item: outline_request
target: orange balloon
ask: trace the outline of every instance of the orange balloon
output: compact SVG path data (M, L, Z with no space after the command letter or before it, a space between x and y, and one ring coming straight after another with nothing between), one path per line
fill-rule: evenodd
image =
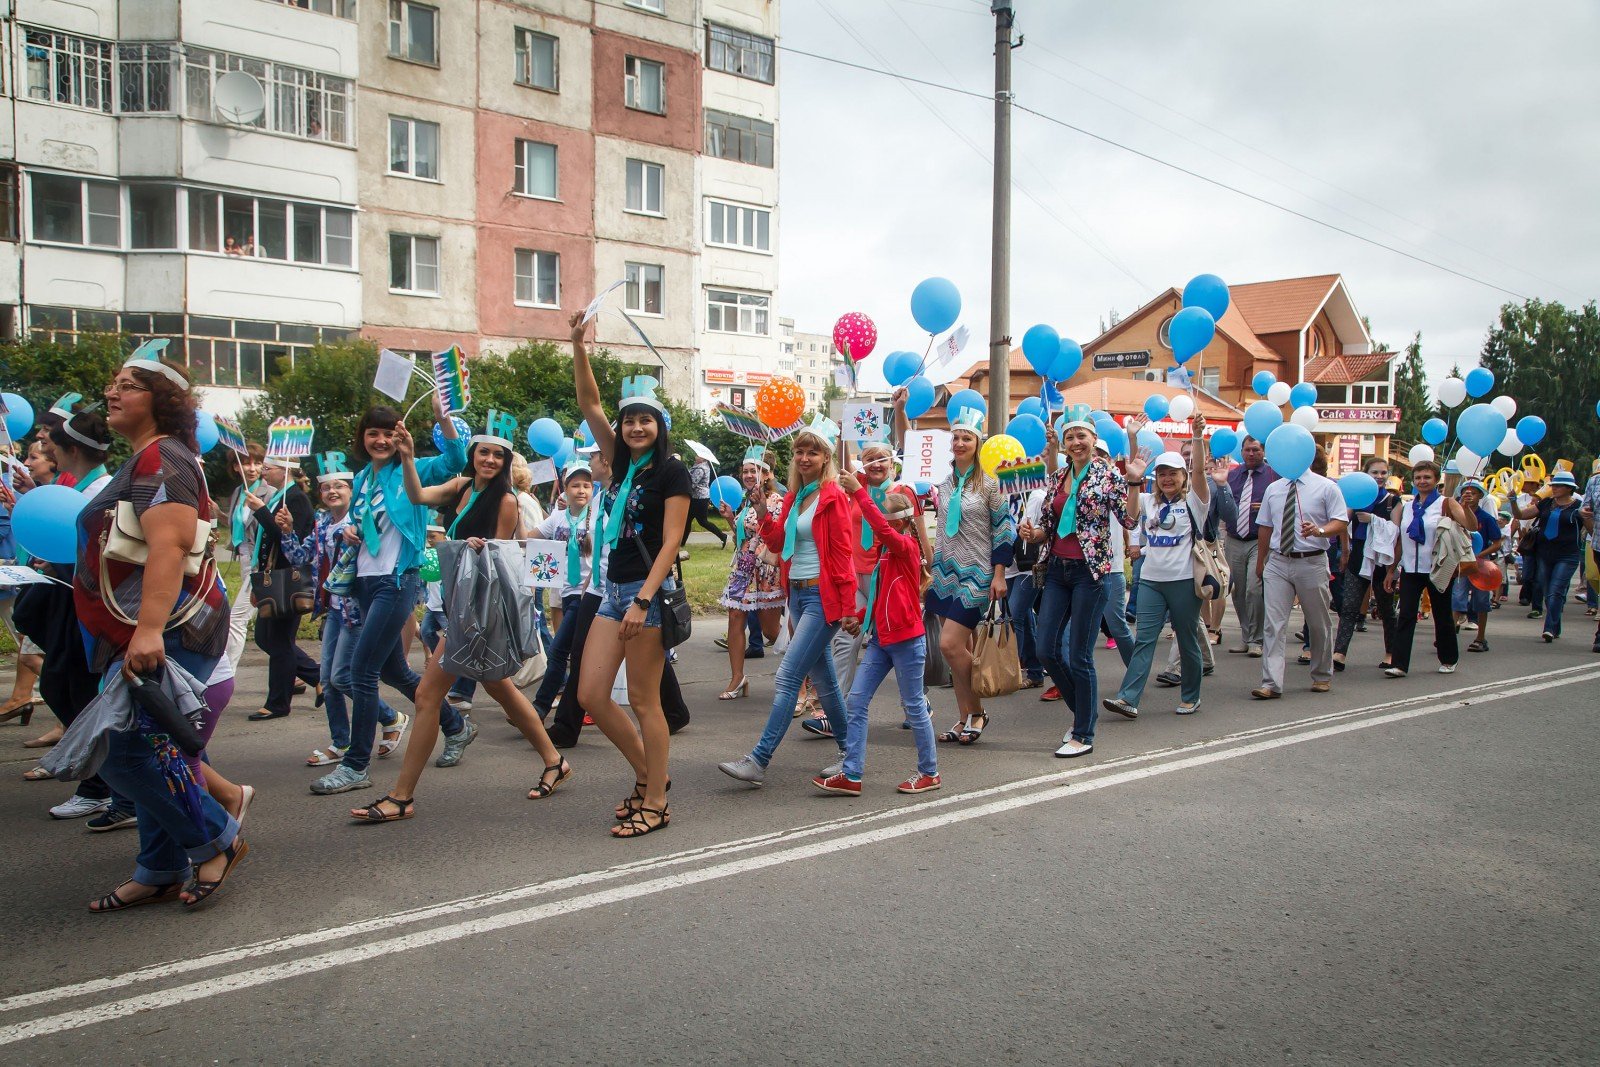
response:
M800 420L805 411L805 393L794 379L783 377L774 377L761 387L756 396L756 413L761 422L770 428L783 429Z
M1492 592L1497 591L1502 587L1503 575L1500 567L1494 562L1487 560L1480 560L1476 566L1471 568L1468 576L1468 580L1472 586L1479 590Z

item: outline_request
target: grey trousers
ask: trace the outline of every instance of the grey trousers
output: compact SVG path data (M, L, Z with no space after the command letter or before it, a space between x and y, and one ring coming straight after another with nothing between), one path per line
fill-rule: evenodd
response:
M1294 558L1273 551L1266 563L1264 579L1265 638L1262 662L1262 686L1283 692L1287 642L1293 630L1291 614L1295 600L1299 599L1304 613L1310 645L1312 682L1331 681L1333 648L1330 609L1331 598L1327 555L1322 553L1303 558Z
M1262 581L1256 577L1256 559L1260 541L1245 541L1230 535L1225 539L1225 552L1230 571L1230 591L1234 610L1240 624L1243 643L1247 646L1259 646L1263 644L1264 622Z
M1207 668L1214 668L1215 661L1213 648L1203 615L1197 623L1197 629L1200 637L1203 666ZM1180 642L1173 640L1171 644L1167 661L1167 670L1176 671L1181 667L1181 653Z

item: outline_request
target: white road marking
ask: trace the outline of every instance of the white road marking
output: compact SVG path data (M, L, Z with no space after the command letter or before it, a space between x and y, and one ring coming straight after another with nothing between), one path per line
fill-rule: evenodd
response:
M911 816L892 825L555 901L224 975L0 1028L0 1046L71 1030L157 1008L166 1008L397 953L442 944L489 932L526 925L569 914L900 838L1039 804L1348 733L1600 678L1590 667L1543 674L1549 680L1483 693L1500 682L1453 691L1480 696L1434 703L1350 721L1336 721L1218 750L1214 741L1191 747L1194 753L1148 766L1129 767L1082 782L1070 781L1034 792L933 815L926 814L931 804L909 810ZM1342 712L1325 717L1330 720L1349 720L1356 712ZM1106 764L1082 771L1107 770ZM154 968L130 974L149 974Z

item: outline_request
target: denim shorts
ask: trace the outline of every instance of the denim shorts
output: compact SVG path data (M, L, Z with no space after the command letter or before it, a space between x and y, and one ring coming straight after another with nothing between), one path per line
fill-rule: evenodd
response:
M632 607L634 598L638 596L645 582L641 581L622 583L607 582L604 595L596 616L619 622L623 621L627 611ZM646 612L645 627L659 628L661 624L659 601L653 597ZM670 578L663 585L662 589L671 589L675 585Z

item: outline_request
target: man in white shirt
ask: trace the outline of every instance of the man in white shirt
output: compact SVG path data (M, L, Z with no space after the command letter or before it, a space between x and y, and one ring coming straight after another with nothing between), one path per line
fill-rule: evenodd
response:
M1297 478L1276 480L1266 489L1257 518L1260 549L1255 571L1262 581L1265 619L1261 685L1251 693L1255 699L1277 699L1283 692L1287 637L1291 630L1290 616L1296 596L1303 607L1311 649L1312 692L1328 692L1331 688L1332 662L1332 629L1330 624L1329 545L1348 528L1348 511L1337 483L1310 470Z

